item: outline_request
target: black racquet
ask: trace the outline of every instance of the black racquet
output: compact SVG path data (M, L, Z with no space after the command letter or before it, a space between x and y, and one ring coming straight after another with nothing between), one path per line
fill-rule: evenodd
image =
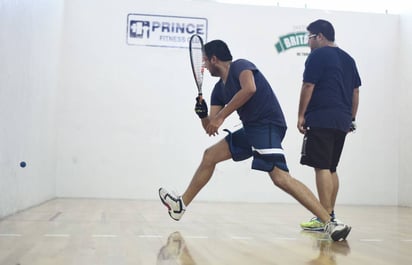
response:
M192 35L189 41L189 49L191 65L194 77L198 91L199 101L199 103L202 99L202 87L204 72L203 50L203 41L200 35L196 34Z

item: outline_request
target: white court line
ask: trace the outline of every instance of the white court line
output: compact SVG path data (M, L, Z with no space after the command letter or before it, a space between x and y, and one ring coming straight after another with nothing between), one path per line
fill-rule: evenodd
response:
M44 234L45 237L67 237L65 238L72 236L68 234Z
M210 237L206 236L185 236L184 238L199 239L207 239Z
M19 234L14 234L10 233L8 234L0 234L0 237L20 237L23 235Z
M138 235L139 238L162 238L162 236L160 235Z
M412 242L412 239L404 239L402 240L400 241L402 242Z
M254 239L252 237L242 236L231 236L231 239L236 240L250 240Z
M282 237L277 237L273 239L278 240L290 240L293 241L298 239L296 238Z
M361 242L382 242L385 240L381 239L360 239Z
M94 238L114 238L118 237L117 235L107 234L96 234L91 236Z

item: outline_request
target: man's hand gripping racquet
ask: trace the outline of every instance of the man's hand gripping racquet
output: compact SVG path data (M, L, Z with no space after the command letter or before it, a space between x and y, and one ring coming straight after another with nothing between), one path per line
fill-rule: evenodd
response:
M207 105L203 98L202 92L202 88L204 73L204 67L203 54L204 46L203 41L200 35L194 33L191 37L189 41L189 50L191 66L193 74L198 91L198 95L196 98L195 112L201 119L208 116L208 110Z

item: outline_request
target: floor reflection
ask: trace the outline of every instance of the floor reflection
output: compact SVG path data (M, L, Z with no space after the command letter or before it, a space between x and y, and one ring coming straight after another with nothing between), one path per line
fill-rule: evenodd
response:
M188 249L184 239L180 233L181 232L174 232L169 235L166 243L159 251L157 258L157 265L194 265L197 263L193 259Z
M341 255L347 256L350 252L350 247L347 240L336 242L332 241L329 236L324 233L320 232L307 231L303 230L301 234L307 237L310 237L313 241L313 248L319 249L319 255L313 259L311 259L307 264L314 265L337 265L338 263L336 258L336 254Z

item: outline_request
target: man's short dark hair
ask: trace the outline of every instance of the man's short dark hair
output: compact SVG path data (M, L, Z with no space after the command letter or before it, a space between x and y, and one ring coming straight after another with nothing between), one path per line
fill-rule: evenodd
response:
M335 32L333 26L330 22L325 20L320 19L311 23L307 26L307 30L312 34L317 34L322 33L325 38L330 41L335 41Z
M207 58L209 59L213 56L216 56L219 60L224 61L231 61L233 58L229 49L226 43L220 40L214 40L209 42L204 45L204 51Z

